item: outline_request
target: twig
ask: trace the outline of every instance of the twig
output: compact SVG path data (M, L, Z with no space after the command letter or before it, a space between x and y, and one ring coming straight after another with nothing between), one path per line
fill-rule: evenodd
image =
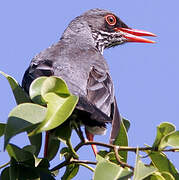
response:
M65 160L65 161L59 164L50 170L51 172L54 171L58 170L64 167L65 166L69 165L69 161Z
M98 163L96 162L90 161L76 160L74 160L70 161L81 165L87 168L93 172L95 171L93 167L92 169L92 167L87 165L87 164L91 164L95 165Z
M121 166L123 167L127 167L133 170L134 168L131 166L121 161L119 156L118 153L120 151L125 151L136 152L138 148L139 152L140 151L145 151L150 150L150 151L167 152L174 152L179 151L179 148L175 148L160 150L158 150L152 147L139 147L139 148L134 147L118 146L111 144L107 144L99 142L92 141L89 141L85 142L80 142L74 149L75 153L76 152L82 147L88 145L94 144L99 146L106 147L112 149L114 149L116 157L116 158ZM88 164L88 163L91 164L96 164L96 162L92 162L88 161L80 161L75 159L71 160L69 160L73 157L71 156L63 162L51 169L51 171L54 171L62 168L63 167L72 163L77 163Z
M10 161L0 166L0 169L5 167L10 164Z
M78 163L91 164L96 165L97 163L98 162L84 160L80 160L72 159L74 160L69 161L73 163Z
M126 163L121 161L118 153L119 147L120 146L116 146L114 149L115 155L117 160L121 166L121 167L125 168L126 167L130 168L133 172L134 171L134 167L131 166Z
M71 140L69 138L66 142L66 143L72 154L73 158L78 159L79 158L77 153L76 152L73 148L72 143L71 145Z
M79 163L80 165L85 167L92 171L93 172L96 170L90 166L88 166L88 165L83 163Z
M91 141L87 141L89 142L82 143L82 142L77 145L74 149L75 149L75 151L79 150L82 146L94 144L99 146L106 147L112 149L116 148L117 147L118 147L118 151L127 151L136 152L137 150L137 148L135 147L119 146L114 145L110 144L107 144L99 142ZM139 147L138 150L141 151L145 151L149 150L154 151L171 152L175 152L179 151L179 148L174 148L168 149L158 150L152 147Z
M165 152L179 152L179 148L175 148L171 149L167 149L161 151Z
M86 167L92 171L93 171L95 170L91 167L86 165L88 164L91 164L96 165L97 163L98 162L89 161L79 160L73 159L69 161L65 161L56 166L49 171L53 171L63 168L63 167L74 163L79 164L80 164Z
M72 124L72 126L73 126L81 141L81 142L85 142L85 137L84 139L83 133L79 124Z

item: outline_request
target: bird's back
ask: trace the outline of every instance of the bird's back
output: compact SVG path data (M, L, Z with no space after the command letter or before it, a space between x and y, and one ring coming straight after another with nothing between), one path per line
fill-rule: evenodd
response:
M96 120L100 122L107 122L111 121L110 115L111 113L111 105L114 100L113 89L113 85L109 73L108 67L106 62L100 52L94 47L87 43L80 43L73 38L71 39L62 39L56 44L48 48L37 55L33 58L28 69L27 69L23 78L22 85L24 89L28 92L31 82L38 77L43 76L57 76L63 79L67 84L71 93L75 95L79 96L80 99L76 109L78 109L89 113L89 118ZM93 125L94 121L88 121L89 123Z

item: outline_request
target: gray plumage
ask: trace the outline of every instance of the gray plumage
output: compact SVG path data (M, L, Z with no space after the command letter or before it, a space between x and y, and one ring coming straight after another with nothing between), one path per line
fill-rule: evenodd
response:
M65 80L72 94L79 96L79 101L76 109L79 113L78 117L88 128L93 134L102 134L105 129L105 123L113 122L113 129L111 133L111 143L115 137L116 137L120 123L120 117L114 95L114 89L112 79L111 79L108 66L102 54L104 49L116 45L120 44L125 42L125 38L118 33L112 30L107 24L104 17L108 14L114 14L108 11L99 9L92 9L74 19L69 25L61 37L60 41L43 51L33 58L28 69L25 72L22 83L23 88L28 92L31 82L39 76L51 76L53 75L58 76ZM116 26L126 28L127 26L118 18L114 15L117 19ZM96 132L94 127L98 127Z

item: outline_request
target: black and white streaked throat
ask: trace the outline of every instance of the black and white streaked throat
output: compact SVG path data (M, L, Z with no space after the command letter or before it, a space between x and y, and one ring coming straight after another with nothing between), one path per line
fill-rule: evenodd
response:
M93 36L96 48L101 52L102 55L105 48L109 48L114 46L119 45L125 42L126 40L126 38L122 36L123 35L117 32L111 32L99 31L95 31L97 32L92 32L92 36Z

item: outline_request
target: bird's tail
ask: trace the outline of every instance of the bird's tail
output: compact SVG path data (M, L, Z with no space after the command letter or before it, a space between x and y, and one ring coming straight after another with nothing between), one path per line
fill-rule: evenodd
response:
M49 131L47 131L45 135L45 140L44 153L44 158L47 158L48 151L49 137Z

